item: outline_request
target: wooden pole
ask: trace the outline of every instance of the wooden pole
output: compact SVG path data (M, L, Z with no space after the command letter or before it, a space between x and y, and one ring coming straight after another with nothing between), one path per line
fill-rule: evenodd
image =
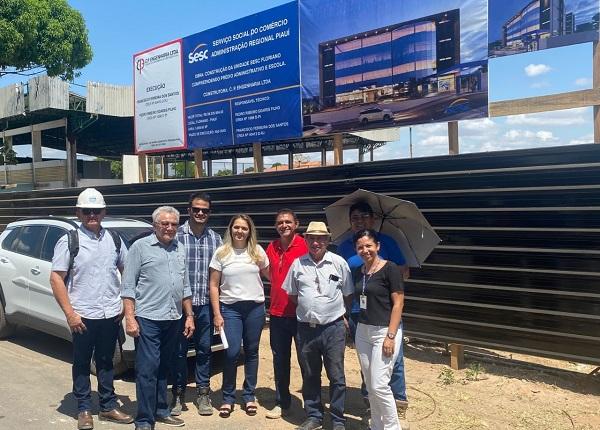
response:
M458 155L459 153L458 127L458 122L454 121L448 123L448 129L449 151L449 155Z
M596 41L593 44L593 89L597 89L600 88L600 42ZM593 105L594 132L594 143L600 143L600 105Z
M138 154L138 168L139 182L142 183L146 183L148 179L147 170L147 158L146 154L142 153Z
M333 137L333 143L334 161L334 165L339 165L343 164L343 135L341 134L335 134Z
M198 178L202 177L203 173L203 153L201 149L199 150L193 150L195 166L194 171L194 178Z
M262 153L261 143L256 141L253 145L254 168L254 172L259 173L257 172L262 172L264 171L264 167Z
M455 370L459 370L464 368L464 345L458 344L451 344L449 345L451 357L451 368Z

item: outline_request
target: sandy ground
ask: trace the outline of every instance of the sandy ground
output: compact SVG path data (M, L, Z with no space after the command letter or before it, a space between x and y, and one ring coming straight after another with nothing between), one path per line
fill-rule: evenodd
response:
M594 370L593 366L493 351L470 348L465 371L448 371L449 358L443 347L413 341L405 345L407 381L410 404L408 415L412 430L572 430L600 430L600 375L588 375ZM76 428L76 403L71 393L71 346L69 342L26 329L20 329L13 339L0 341L0 380L3 386L0 401L0 429L37 430L41 429L72 430ZM192 382L187 395L189 409L182 414L188 429L213 430L293 429L305 419L301 404L301 380L297 362L292 365L293 414L281 420L266 420L265 411L274 405L273 374L268 328L263 331L257 395L260 406L258 416L248 418L237 404L231 418L223 419L216 415L200 418L192 401L194 391ZM366 430L363 405L359 390L360 376L355 350L347 348L346 357L348 430ZM130 372L126 377L115 381L116 392L126 411L136 413L135 383ZM221 375L212 377L213 403L217 408L221 402ZM125 430L133 427L100 422L96 419L96 430ZM93 414L97 414L97 394L93 392ZM238 369L238 388L244 378L241 365ZM164 430L168 428L158 423L156 430ZM325 420L325 429L331 428L330 421ZM327 386L327 379L323 375L323 385ZM323 390L325 400L328 389ZM94 379L92 385L95 391L96 383Z
M408 417L412 430L469 430L473 429L590 430L600 429L600 375L588 375L594 370L594 366L467 347L466 369L452 372L448 367L449 357L444 347L434 344L412 341L405 345L405 360L410 407ZM304 420L301 398L301 378L297 363L293 362L291 389L294 397L291 416L278 420L265 419L266 410L274 406L273 369L267 328L262 335L257 396L260 406L258 416L248 418L238 404L229 419L219 418L216 414L211 417L199 417L194 406L188 402L189 410L182 415L188 424L196 428L196 423L204 428L251 429L293 429ZM345 360L347 383L347 429L366 429L365 411L359 391L360 375L355 350L347 347ZM217 408L221 402L221 378L218 374L212 379L213 403ZM323 399L328 399L327 378L323 372ZM238 367L238 388L242 386L243 368ZM326 419L324 428L331 428L330 420Z

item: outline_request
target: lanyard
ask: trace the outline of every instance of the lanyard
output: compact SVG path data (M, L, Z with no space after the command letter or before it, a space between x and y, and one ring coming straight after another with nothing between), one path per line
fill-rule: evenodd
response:
M362 288L362 294L364 297L367 284L373 275L375 272L376 274L376 270L372 272L373 273L368 274L368 278L367 275L367 273L363 273ZM377 263L373 268L373 269L377 269L377 268L379 264L379 259L377 259L376 263Z

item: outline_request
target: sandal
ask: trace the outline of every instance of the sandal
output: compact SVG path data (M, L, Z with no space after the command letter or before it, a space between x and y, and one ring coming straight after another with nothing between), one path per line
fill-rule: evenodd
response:
M248 416L255 416L257 413L257 408L258 408L255 402L247 402L244 407L245 411Z
M233 405L229 404L222 404L219 410L219 416L222 418L226 418L230 417L231 413L233 409Z

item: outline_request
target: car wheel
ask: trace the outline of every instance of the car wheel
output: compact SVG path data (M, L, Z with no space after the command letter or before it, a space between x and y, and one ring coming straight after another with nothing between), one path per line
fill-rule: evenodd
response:
M128 369L127 363L125 361L123 356L121 347L118 342L117 343L113 357L113 365L114 377L118 377L124 374ZM97 372L95 360L93 356L92 357L90 369L90 373L97 376Z
M7 321L5 312L4 305L1 301L0 303L0 338L5 338L9 337L14 333L15 327Z
M390 115L386 114L383 116L383 120L385 121L389 121L390 119Z
M368 118L364 117L366 118L363 118L361 122L363 123L361 124L367 124L368 122Z

